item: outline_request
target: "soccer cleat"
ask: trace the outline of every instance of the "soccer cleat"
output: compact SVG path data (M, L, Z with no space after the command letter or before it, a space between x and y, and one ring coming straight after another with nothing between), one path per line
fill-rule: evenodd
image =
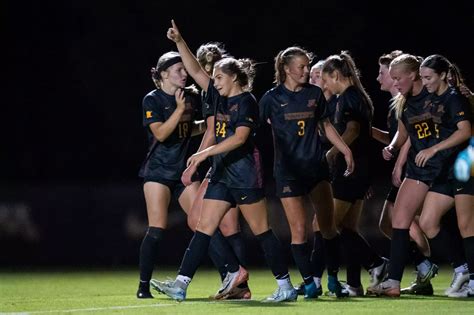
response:
M218 300L222 299L230 293L236 287L244 282L248 281L249 277L248 271L241 266L240 266L238 271L232 273L228 272L222 283L222 285L215 296L213 297Z
M461 298L470 298L474 297L474 287L470 287L468 283L465 283L459 290L455 292L450 292L452 293L448 294L448 297Z
M247 300L251 299L251 292L248 286L244 287L237 286L228 293L228 294L221 298L221 299L234 300ZM215 299L215 295L211 298Z
M322 295L322 288L321 286L317 286L315 282L313 280L310 284L306 285L304 285L304 299L311 299L316 298L321 295Z
M160 293L164 294L173 299L180 302L181 301L185 300L186 296L186 290L181 287L177 285L177 281L168 280L166 281L158 281L154 279L150 280L150 285L156 290Z
M456 272L453 274L453 278L450 286L445 291L445 295L448 296L460 290L464 283L465 284L468 280L469 282L469 272L467 271L465 272L460 272L456 273Z
M375 286L367 288L367 290L366 294L369 295L382 296L395 297L399 297L400 295L400 286L394 283L394 280L389 279Z
M438 274L438 269L439 269L437 265L433 263L432 262L430 268L427 273L421 276L419 274L420 280L421 282L425 282L429 281L433 278Z
M400 293L403 294L417 295L426 296L430 296L434 294L433 286L429 280L425 282L421 282L419 281L419 277L417 277L409 286L402 289L401 289Z
M349 297L357 297L364 296L364 290L362 285L358 287L353 287L346 283L343 283L343 288L349 293Z
M303 282L302 281L299 285L295 286L294 287L294 288L297 292L298 295L304 295L305 293L305 283Z
M428 296L433 295L434 291L430 280L436 276L438 272L438 266L432 263L427 273L421 275L418 271L416 278L408 287L401 289L401 294L405 294L418 295Z
M262 302L268 303L289 302L293 302L297 300L298 295L296 291L293 287L287 290L283 290L280 286L272 295L264 299Z
M369 287L371 287L375 286L384 280L384 279L387 275L388 270L388 266L389 260L383 257L382 258L383 261L382 264L376 267L372 268L368 270L370 276L370 280Z
M136 294L137 298L142 299L154 298L153 297L149 289L150 288L139 287L137 292Z
M339 298L344 297L348 297L349 293L342 285L338 280L337 277L328 275L328 291L329 289L328 295L334 295Z

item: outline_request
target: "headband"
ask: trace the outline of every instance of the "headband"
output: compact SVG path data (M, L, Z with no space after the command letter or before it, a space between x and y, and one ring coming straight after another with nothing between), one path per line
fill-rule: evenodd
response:
M169 59L157 67L156 71L159 73L162 71L164 71L171 66L177 63L182 62L182 60L180 56L176 56Z

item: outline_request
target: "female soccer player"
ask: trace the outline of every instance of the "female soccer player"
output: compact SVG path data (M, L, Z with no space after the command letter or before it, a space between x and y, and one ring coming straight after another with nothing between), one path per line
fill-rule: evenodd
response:
M247 266L244 240L240 231L239 220L239 212L237 207L233 207L227 212L220 223L218 228L215 233L221 237L218 237L214 235L209 248L209 253L212 261L218 268L222 282L227 274L227 267L226 256L223 252L230 249L234 254L240 265L244 268ZM215 63L228 55L220 43L207 43L200 46L197 50L196 56L199 63L209 76L211 76ZM199 151L210 146L214 138L214 106L205 102L205 92L202 93L203 103L203 117L206 121L207 128L202 140ZM211 170L209 170L200 185L197 198L194 201L192 208L191 213L188 217L188 221L192 221L189 225L197 226L205 193L208 186ZM232 290L229 294L224 297L227 299L251 299L251 292L246 281ZM218 241L224 238L224 242L213 241L216 237Z
M253 142L252 135L258 119L258 109L255 98L249 91L255 74L252 63L247 59L224 58L214 65L213 80L200 66L187 46L173 20L172 26L168 31L167 37L175 42L184 62L185 67L196 82L206 93L206 100L215 107L215 144L201 150L192 156L188 161L189 171L182 176L189 177L202 161L212 156L213 160L212 174L205 194L198 226L185 254L176 280L163 282L157 281L151 283L157 290L176 300L185 300L186 290L209 244L210 235L214 233L224 215L231 207L238 205L252 232L256 235L279 286L277 290L263 301L270 302L296 301L297 294L291 283L288 271L279 241L268 226L267 213L264 196L259 153ZM241 283L248 279L248 273L236 263L229 263L228 273L218 294L224 296Z
M355 172L348 176L344 176L345 166L343 157L339 155L336 147L331 148L327 154L329 163L334 171L334 178L332 184L334 196L336 226L338 227L348 257L347 266L347 288L351 296L360 296L364 294L363 288L360 279L360 269L361 263L371 275L371 286L378 284L382 279L386 266L386 260L382 259L368 244L358 231L359 222L364 203L364 199L370 186L369 161L368 153L371 134L371 123L373 115L373 106L370 98L359 80L358 70L352 58L346 50L340 54L327 57L322 69L322 76L325 87L334 95L339 95L334 120L334 126L353 153L354 159L356 165Z
M419 68L423 84L431 94L431 104L436 110L435 114L436 135L440 143L426 150L426 155L425 159L444 154L445 158L442 171L434 182L426 197L420 219L420 226L429 240L432 256L446 258L454 268L453 280L449 288L445 291L446 295L455 297L464 295L460 291L464 282L469 281L469 273L468 266L474 269L474 256L472 240L468 238L474 236L474 227L472 217L474 186L473 181L465 183L456 181L454 177L454 162L457 155L467 144L467 140L471 134L471 125L468 120L469 106L467 99L454 87L448 85L448 73L453 77L459 77L455 67L442 55L431 55L424 60ZM465 240L466 257L464 257L463 248L441 224L441 218L455 205L461 235ZM466 143L443 150L441 146L445 140L454 143L459 141L463 138ZM470 285L465 292L469 292Z
M303 202L304 196L309 195L313 205L318 210L317 217L325 245L328 273L328 289L339 297L348 296L337 279L339 264L339 237L334 223L332 195L329 179L328 166L321 147L321 141L318 132L318 123L322 122L327 138L343 153L347 164L346 175L352 173L354 166L351 151L343 141L327 118L326 100L320 87L308 84L309 64L312 57L307 51L299 47L290 47L278 53L275 59L275 82L277 86L266 92L259 103L261 121L270 122L274 140L274 175L276 182L276 194L281 200L291 230L291 247L294 259L305 283L305 298L314 298L321 294L321 287L310 264L310 253L307 247L306 230L306 213Z
M433 287L430 280L437 274L438 266L432 263L428 257L430 256L429 247L425 236L419 226L417 217L410 226L410 236L413 241L410 241L410 257L416 268L417 274L415 280L407 287L401 290L401 294L429 295L433 295ZM392 185L384 203L379 222L379 226L382 233L390 239L392 234L391 215L399 188L404 177L404 173L408 151L410 147L409 139L401 148L396 160L392 174ZM392 60L404 53L400 50L396 50L379 57L379 74L376 79L380 84L380 90L390 92L392 99L399 93L394 84L389 72L389 66ZM383 144L388 145L394 137L397 131L398 123L394 109L390 107L387 119L388 132L372 127L372 136Z
M168 52L159 58L156 68L152 68L152 78L157 88L143 98L143 124L147 131L150 147L148 154L141 168L140 175L144 180L144 193L147 207L148 223L149 227L140 247L139 265L140 273L140 281L137 294L137 298L153 298L148 289L156 258L167 222L168 207L172 196L176 198L183 209L188 213L197 194L199 184L198 180L193 180L191 185L185 187L181 182L180 177L186 166L186 160L191 154L188 149L191 135L195 126L194 120L200 116L201 104L197 91L190 88L185 88L187 74L179 54L175 52Z

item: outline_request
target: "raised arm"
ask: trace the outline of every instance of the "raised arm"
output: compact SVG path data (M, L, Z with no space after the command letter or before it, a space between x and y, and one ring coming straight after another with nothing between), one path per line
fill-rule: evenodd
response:
M187 72L202 89L207 92L207 89L209 84L210 78L206 71L202 68L182 37L174 21L175 20L171 20L172 26L168 29L167 36L168 38L176 43L177 48Z

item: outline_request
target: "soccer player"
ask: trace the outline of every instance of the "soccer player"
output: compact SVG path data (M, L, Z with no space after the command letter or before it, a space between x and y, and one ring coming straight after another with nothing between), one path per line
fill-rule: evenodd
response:
M156 258L167 222L168 207L172 197L176 198L183 209L188 213L197 194L199 183L198 179L193 179L192 184L186 187L181 182L180 177L186 166L186 160L190 156L189 147L190 138L194 130L194 120L200 116L201 104L197 89L185 88L187 74L179 54L175 52L168 52L159 58L156 68L152 68L152 78L157 88L143 98L143 124L147 131L150 148L139 174L144 180L144 192L147 208L148 222L149 226L140 248L139 264L140 274L140 281L137 293L137 298L152 298L149 286Z
M352 173L354 166L351 151L339 136L327 117L326 100L321 89L316 86L308 84L310 53L299 47L289 47L278 53L275 59L275 82L277 86L266 92L259 103L261 120L271 124L274 142L274 175L276 182L276 194L281 200L291 230L291 248L294 259L305 283L305 298L316 298L322 291L320 282L316 278L310 263L310 253L307 245L306 222L306 214L303 199L308 194L313 205L318 210L317 217L325 245L328 274L328 289L339 297L348 296L336 277L339 267L339 237L334 223L332 195L329 179L328 165L324 156L318 131L318 123L321 122L328 138L344 155L347 164L346 175Z
M389 146L384 148L383 155L387 161L394 157L393 152L399 149L406 140L410 136L411 147L408 155L406 176L398 193L392 215L392 225L393 229L392 236L390 261L388 279L375 287L369 288L368 293L377 295L400 296L400 282L402 278L409 245L409 228L418 208L422 205L430 186L440 173L443 165L446 161L443 153L434 155L439 151L448 149L465 141L464 136L458 137L461 133L455 133L440 142L436 137L440 127L444 127L435 114L437 109L430 102L430 94L423 86L419 71L421 60L413 55L403 54L390 62L390 74L400 94L394 101L395 110L398 120L398 132ZM460 129L465 129L460 121L456 126Z
M356 166L355 171L349 176L345 176L345 162L343 156L339 155L339 150L333 146L327 153L328 161L334 173L332 185L334 197L336 227L338 227L347 257L347 284L346 288L351 296L363 296L364 292L360 277L361 263L371 276L370 287L378 284L383 278L386 268L386 260L379 256L369 245L358 231L359 222L364 203L364 199L370 186L369 161L368 153L371 134L371 123L373 115L373 106L370 98L359 80L359 74L354 61L346 50L337 55L333 55L327 58L322 69L322 76L325 87L334 95L339 95L334 120L334 126L352 152Z
M429 258L430 253L428 244L425 236L419 226L417 217L410 226L410 260L414 263L417 273L415 280L407 287L401 290L401 294L429 295L433 295L433 287L430 280L436 275L438 269L437 265L433 264ZM392 234L391 215L399 188L404 177L404 173L408 151L410 147L410 143L408 139L397 156L392 175L392 185L384 203L379 222L379 226L382 233L390 239ZM399 93L389 72L389 66L391 61L403 53L399 49L379 57L379 74L376 79L380 84L380 90L390 92L393 99ZM372 126L372 137L384 144L388 145L394 137L397 131L398 123L394 109L390 108L388 113L387 120L388 131L384 131Z
M212 174L205 194L198 226L185 254L177 278L173 281L153 281L152 285L159 291L178 301L185 300L186 290L193 277L208 246L210 237L217 228L223 216L229 209L238 205L250 228L257 238L262 248L268 263L278 283L278 289L263 301L270 302L297 301L297 294L291 283L288 271L279 241L269 227L265 202L259 153L253 141L252 135L255 129L258 118L258 109L255 98L250 92L255 71L249 59L224 58L214 65L213 80L200 66L187 46L173 20L172 25L167 34L168 38L175 42L189 73L197 83L206 93L206 101L214 106L215 128L215 143L191 156L188 162L188 168L183 175L183 180L187 182L200 163L209 157L213 157ZM238 266L238 262L229 262L228 273L218 294L224 296L237 286L248 279L248 273Z
M238 220L239 216L238 208L234 207L227 212L220 223L219 228L214 232L225 237L225 242L221 243L216 243L221 246L215 246L212 241L209 248L211 258L213 262L218 268L222 282L227 274L227 264L225 255L222 254L224 247L232 251L243 268L247 267L244 241L240 229ZM196 56L199 63L208 75L212 75L215 63L228 55L220 43L207 43L200 46L197 50ZM200 145L199 151L210 146L214 138L214 106L205 102L205 93L202 91L203 105L203 117L206 121L207 128ZM188 220L192 220L192 225L197 226L205 193L208 186L211 170L209 170L200 185L197 198L194 201L191 213ZM233 289L228 295L224 296L227 299L251 299L251 292L246 281ZM221 296L217 293L216 296Z
M436 137L440 143L430 148L425 150L426 157L421 156L420 159L435 158L439 155L444 154L446 159L443 165L443 170L433 183L426 197L420 219L420 226L428 238L433 256L447 259L454 269L453 280L449 288L445 291L446 295L455 297L464 296L469 293L473 293L471 286L462 289L463 284L469 280L469 272L466 258L471 261L470 267L474 268L473 246L472 241L469 237L474 236L474 227L471 220L474 201L473 197L474 191L474 181L468 182L457 182L454 177L454 161L458 153L467 145L467 141L471 133L471 125L468 119L470 110L467 98L462 95L456 87L449 86L448 79L448 72L453 78L458 76L456 69L443 55L431 55L424 60L419 68L423 84L431 94L431 106L435 108L434 118L436 130ZM463 248L441 224L441 219L447 212L455 204L459 228L464 239L466 257L464 257ZM461 144L444 151L442 146L445 141L456 142Z

